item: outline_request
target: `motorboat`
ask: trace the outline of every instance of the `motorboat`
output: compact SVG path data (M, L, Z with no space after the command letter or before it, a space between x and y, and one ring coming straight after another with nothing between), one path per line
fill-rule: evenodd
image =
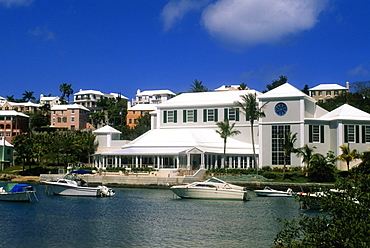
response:
M33 186L26 184L12 183L8 183L4 189L4 187L0 187L0 200L3 201L25 202L39 201L36 195L36 191L34 190Z
M114 190L105 186L89 187L85 181L75 174L89 174L92 172L78 170L77 171L73 171L68 174L63 178L59 179L56 181L42 181L47 185L46 189L46 193L49 195L77 196L98 197L109 197L115 195Z
M254 190L254 191L258 196L273 197L292 197L293 193L293 190L290 188L289 188L285 191L276 190L269 187L267 185L264 189L260 190Z
M316 192L312 193L308 192L309 193L302 192L298 192L300 193L297 193L296 197L299 202L301 202L301 209L305 209L318 210L321 208L320 203L320 198L326 196L324 192Z
M232 200L250 200L246 189L243 187L231 184L221 180L215 177L212 177L205 181L199 182L195 182L185 185L177 185L170 188L176 195L182 198L201 199L209 199Z

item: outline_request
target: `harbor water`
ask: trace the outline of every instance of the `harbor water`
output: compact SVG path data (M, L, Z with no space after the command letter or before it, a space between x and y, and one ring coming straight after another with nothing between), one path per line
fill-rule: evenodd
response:
M277 218L288 219L299 216L302 211L294 198L279 197L275 198L265 197L257 197L252 190L249 194L251 201L229 201L180 199L167 189L114 188L116 195L108 198L53 196L46 196L45 191L46 185L35 185L39 203L29 203L0 202L2 217L2 229L0 233L0 247L152 247L262 247L272 247L274 239L280 227ZM6 185L1 182L0 186Z

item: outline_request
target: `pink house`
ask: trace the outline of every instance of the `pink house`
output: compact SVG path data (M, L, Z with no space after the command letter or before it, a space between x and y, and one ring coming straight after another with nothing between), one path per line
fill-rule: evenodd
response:
M86 128L89 124L89 109L77 104L71 105L56 105L51 108L51 126L56 127L67 128L71 130L81 130Z

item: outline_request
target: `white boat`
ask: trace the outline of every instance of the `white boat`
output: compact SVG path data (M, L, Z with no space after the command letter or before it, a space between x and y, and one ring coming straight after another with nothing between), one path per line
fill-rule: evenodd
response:
M56 181L42 181L47 185L46 189L46 193L49 195L77 196L98 197L109 197L115 195L115 193L112 189L105 186L89 187L88 188L87 183L76 175L74 174L85 174L88 172L81 173L81 171L73 171L68 174L63 178Z
M180 185L172 186L171 189L176 195L182 198L203 199L211 199L234 200L249 200L248 194L245 188L243 187L231 184L214 177L202 182L195 182L185 185Z
M271 187L266 186L263 190L254 190L254 191L258 196L275 197L292 197L293 193L292 189L288 188L287 191L281 191L273 189L269 188Z
M4 187L0 187L0 200L3 201L25 202L29 202L34 201L32 200L38 201L36 194L36 192L33 187L33 186L26 184L10 183L9 182L4 190Z

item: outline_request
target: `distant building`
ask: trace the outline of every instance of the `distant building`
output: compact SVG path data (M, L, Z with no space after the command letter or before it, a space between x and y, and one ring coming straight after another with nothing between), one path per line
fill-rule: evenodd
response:
M337 84L321 84L310 89L309 88L309 93L311 97L315 99L318 103L324 102L329 99L331 99L341 94L343 94L349 91L349 82L347 82L345 87L341 86Z
M240 85L222 85L222 86L214 90L215 91L234 91L239 90ZM249 90L249 88L247 87L243 90Z
M81 130L86 129L89 125L89 109L83 106L76 104L71 105L56 105L51 108L51 127L67 128L71 130Z
M170 99L176 95L176 94L169 90L149 90L143 91L141 92L139 88L136 95L136 99L132 101L132 105L141 104L159 104L164 102Z
M94 112L94 111L102 109L97 106L97 102L102 99L111 98L117 99L119 97L127 100L128 98L122 95L115 93L111 93L107 94L96 90L84 90L80 89L80 91L74 94L74 103L79 104L89 109L89 110Z
M19 111L23 113L33 113L41 107L41 104L34 103L30 101L26 102L23 102L19 103L9 102L9 103L12 107L13 110Z
M27 132L29 127L29 116L20 112L18 112L14 110L0 110L0 137L5 137L8 142L11 142L12 138L16 136Z
M50 108L54 106L54 105L58 105L62 102L60 102L60 98L58 96L52 97L47 97L42 94L40 96L40 105L50 104Z
M137 104L132 107L128 107L127 112L126 120L126 124L131 128L133 128L137 125L138 121L137 123L138 118L146 114L156 110L156 104Z

